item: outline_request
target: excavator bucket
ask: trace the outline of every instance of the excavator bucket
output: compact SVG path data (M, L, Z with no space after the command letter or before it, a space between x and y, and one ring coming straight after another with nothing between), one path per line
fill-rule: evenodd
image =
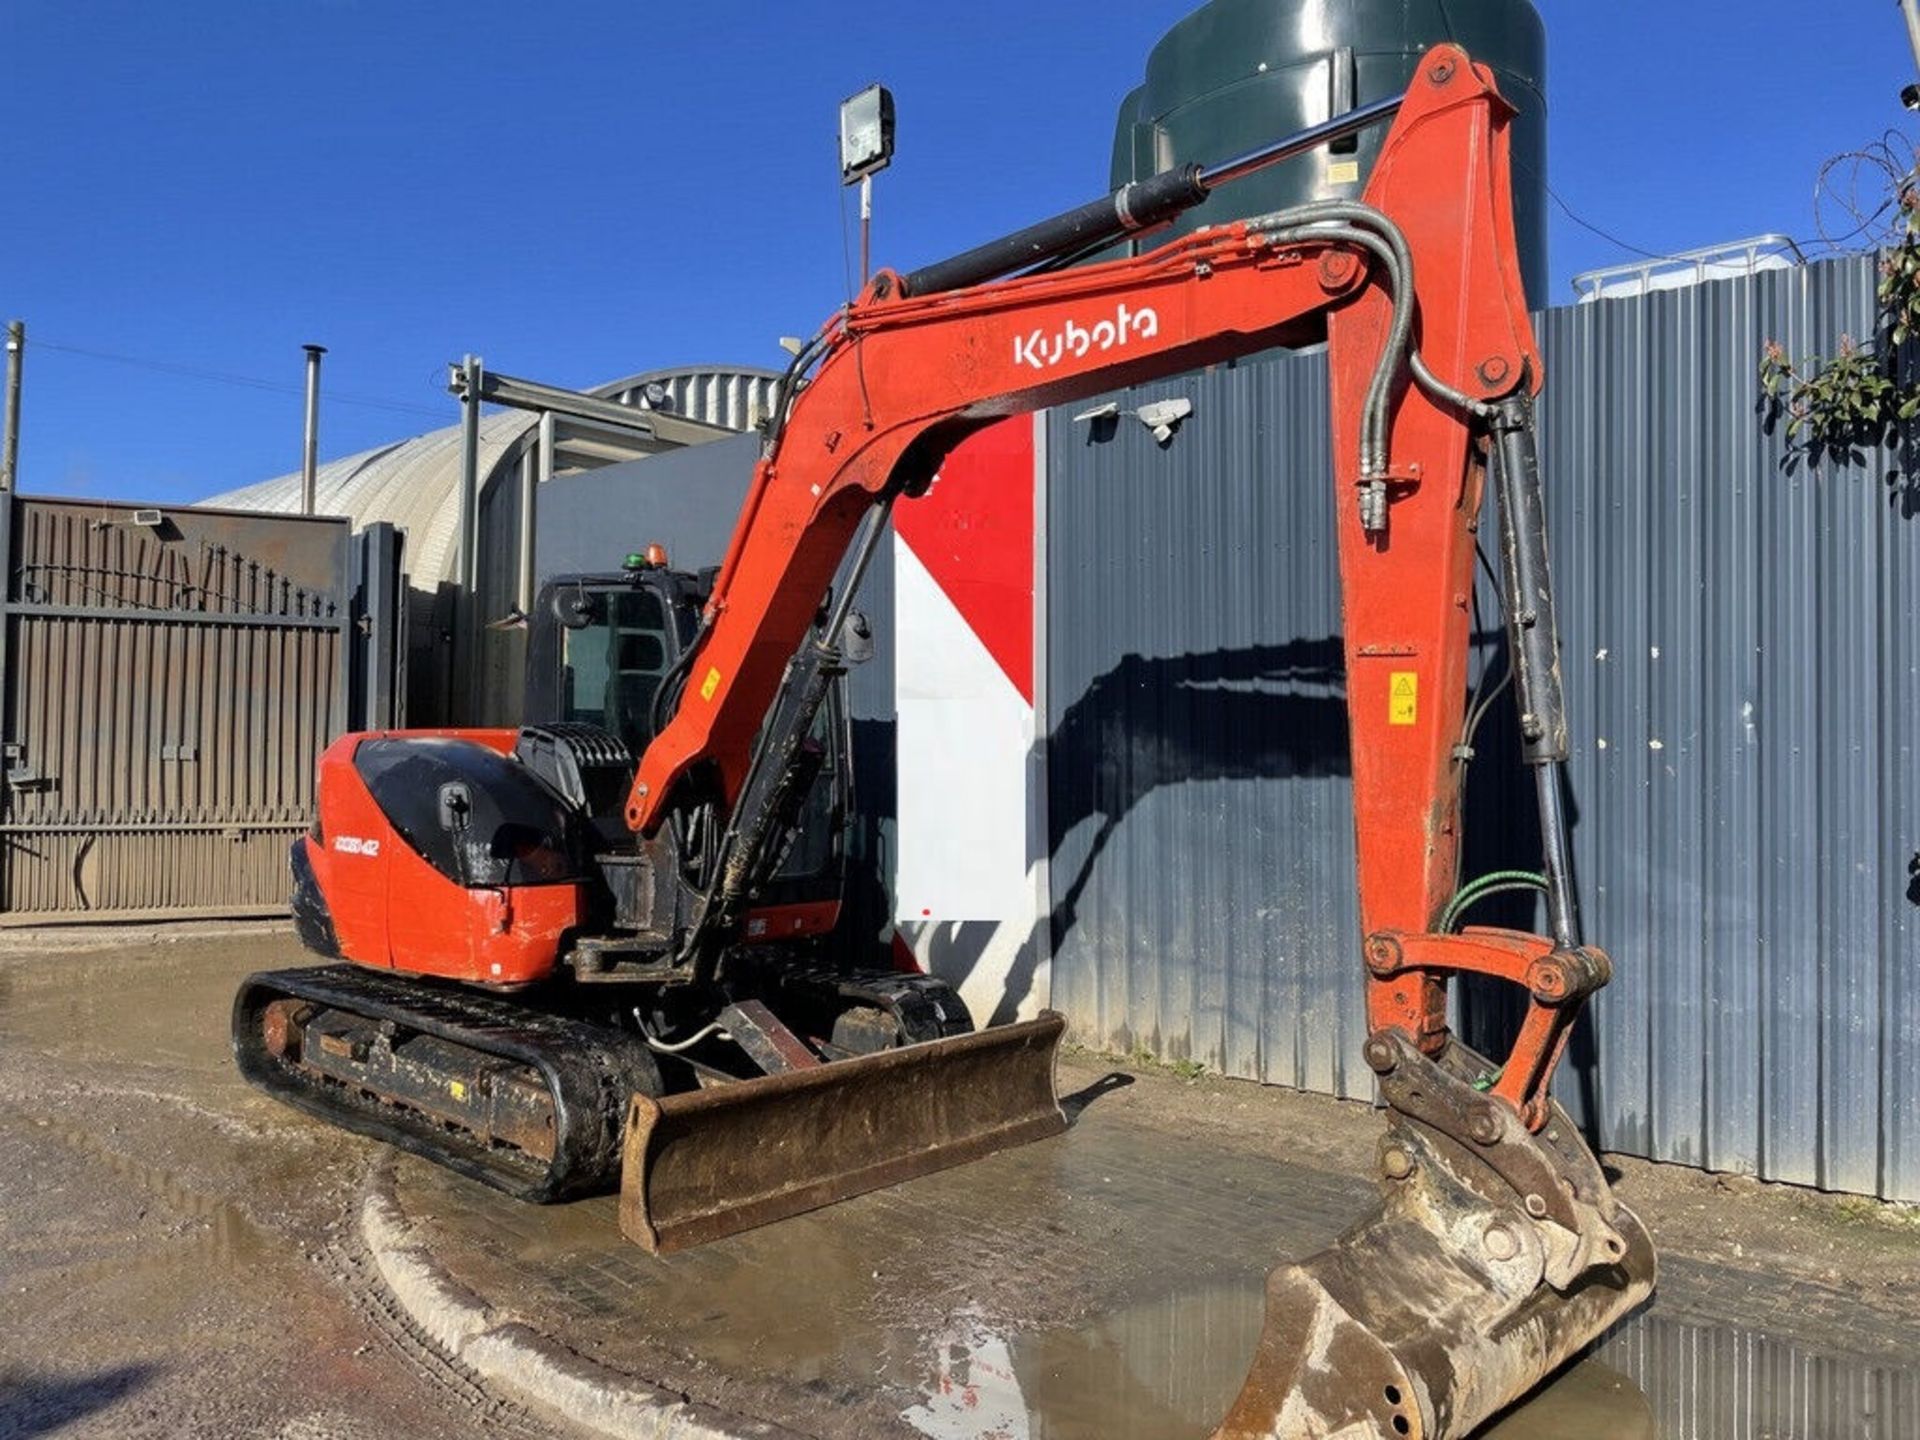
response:
M1067 1123L1056 1096L1053 1069L1065 1020L1050 1011L1037 1019L657 1099L635 1095L628 1110L618 1219L625 1235L652 1253L688 1248L1065 1131Z
M1401 1075L1382 1077L1392 1116L1380 1150L1383 1198L1380 1208L1314 1257L1275 1269L1268 1278L1265 1323L1243 1390L1215 1434L1218 1440L1459 1440L1527 1392L1647 1298L1656 1278L1653 1244L1641 1221L1613 1197L1596 1160L1557 1104L1537 1135L1502 1107L1475 1103L1467 1051L1437 1064L1397 1040L1392 1058Z

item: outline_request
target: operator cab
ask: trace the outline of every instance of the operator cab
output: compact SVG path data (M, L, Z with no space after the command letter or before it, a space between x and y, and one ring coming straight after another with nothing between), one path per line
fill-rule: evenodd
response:
M653 707L661 685L696 634L700 610L711 592L715 571L676 571L648 556L632 555L619 572L560 574L542 584L528 622L523 724L584 723L616 735L635 758L641 755L654 736ZM838 897L845 848L844 829L851 812L845 679L837 681L813 728L825 758L789 848L762 900L765 905L799 904Z

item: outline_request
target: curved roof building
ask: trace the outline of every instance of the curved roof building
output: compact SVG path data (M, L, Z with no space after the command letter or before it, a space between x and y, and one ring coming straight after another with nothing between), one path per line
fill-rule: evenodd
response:
M518 722L524 632L494 624L531 605L538 487L548 480L744 432L770 413L779 376L773 371L741 367L684 367L632 375L583 392L560 390L496 374L483 374L474 503L470 512L475 551L463 567L461 556L464 427L461 423L334 460L316 469L315 511L349 517L357 529L385 521L405 533L403 563L410 592L406 623L405 712L410 724ZM208 498L205 504L295 514L301 506L301 476L296 472ZM628 421L622 406L657 418Z
M428 590L456 578L463 426L457 424L331 461L316 470L316 512L350 517L357 528L378 521L391 522L406 533L406 562L413 586ZM504 480L532 474L537 481L670 448L681 442L643 438L577 420L556 419L550 473L539 473L541 415L510 408L481 417L479 475L483 528L490 498ZM631 375L583 393L645 411L657 411L735 432L752 428L769 411L777 373L752 367L685 367ZM298 512L302 479L296 471L208 498L206 504L282 513Z

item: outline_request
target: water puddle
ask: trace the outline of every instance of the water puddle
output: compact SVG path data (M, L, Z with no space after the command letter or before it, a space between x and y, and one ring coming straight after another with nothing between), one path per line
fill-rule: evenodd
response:
M620 1239L609 1199L535 1212L419 1165L403 1166L402 1208L458 1235L466 1253L488 1260L475 1282L566 1313L577 1337L615 1355L636 1342L661 1348L709 1371L801 1389L841 1412L901 1422L929 1440L1204 1440L1239 1391L1261 1327L1266 1266L1324 1244L1354 1206L1361 1183L1174 1137L1086 1124L1050 1147L1001 1157L671 1257L651 1257ZM1892 1310L1851 1309L1846 1294L1780 1275L1670 1258L1659 1300L1484 1430L1477 1440L1913 1440L1920 1435L1920 1358ZM831 1434L865 1433L851 1418Z
M1001 1334L977 1314L961 1314L927 1349L923 1398L901 1416L930 1440L1205 1440L1239 1390L1261 1325L1260 1289L1228 1286L1175 1296L1108 1315L1081 1329L1033 1335ZM1477 1440L1909 1440L1920 1431L1920 1365L1817 1351L1761 1332L1683 1322L1648 1313L1628 1321L1530 1397L1478 1433Z
M298 954L285 936L235 937L167 948L163 952L104 950L55 955L36 965L9 967L0 977L0 1039L70 1063L131 1062L196 1077L224 1074L230 1067L226 1036L232 996L240 978L250 970L292 961Z
M274 1258L275 1249L266 1232L235 1204L197 1189L171 1170L112 1149L96 1137L68 1126L42 1122L42 1132L104 1167L115 1179L153 1197L173 1213L201 1222L201 1227L184 1238L184 1243L70 1267L66 1273L73 1280L108 1274L130 1274L148 1270L174 1270L186 1265L249 1271Z
M1177 1440L1207 1435L1240 1389L1261 1325L1262 1296L1258 1287L1221 1286L1131 1307L1080 1329L1004 1337L974 1315L963 1315L931 1346L934 1371L925 1400L902 1415L912 1427L937 1440Z
M1212 1136L1132 1125L1121 1106L1093 1105L1065 1137L682 1254L655 1259L620 1239L610 1198L546 1209L522 1206L426 1166L402 1162L402 1208L438 1229L476 1271L475 1287L565 1317L583 1349L618 1356L620 1345L645 1344L702 1372L799 1386L808 1403L858 1416L831 1433L860 1434L865 1417L939 1440L1204 1440L1239 1390L1261 1326L1265 1270L1284 1256L1312 1253L1344 1228L1372 1194L1365 1176L1329 1173ZM1672 1263L1658 1301L1484 1431L1477 1440L1911 1440L1920 1435L1920 1349L1889 1335L1889 1318L1833 1321L1805 1313L1794 1282L1757 1271ZM128 1084L163 1084L213 1112L255 1103L231 1072L224 1027L233 986L245 969L282 959L264 944L204 948L164 967L82 957L0 975L0 1045L31 1047L56 1075L114 1060ZM118 1153L77 1129L60 1137L106 1165L112 1178L205 1223L145 1285L158 1291L176 1283L179 1263L252 1273L272 1266L272 1252L240 1207L180 1179L150 1136ZM233 1145L253 1182L296 1191L305 1156L262 1162L257 1141L199 1130L195 1144ZM1851 1314L1829 1287L1816 1287L1828 1316Z

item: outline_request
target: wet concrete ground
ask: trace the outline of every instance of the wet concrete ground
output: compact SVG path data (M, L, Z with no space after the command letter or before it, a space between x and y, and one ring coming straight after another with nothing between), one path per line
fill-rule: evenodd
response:
M1203 1436L1238 1385L1259 1326L1259 1284L1271 1264L1319 1246L1365 1208L1376 1120L1366 1108L1232 1082L1136 1075L1078 1056L1063 1077L1081 1113L1068 1136L678 1256L655 1260L620 1240L610 1199L536 1210L292 1114L240 1086L225 1054L226 999L241 972L296 957L290 938L250 936L117 952L25 956L0 936L0 1286L0 1434L338 1437L549 1436L547 1422L501 1404L424 1348L386 1308L355 1250L350 1217L365 1167L392 1162L395 1196L457 1280L595 1360L725 1409L833 1440L875 1436L1074 1440ZM1623 1161L1622 1190L1654 1227L1665 1265L1659 1301L1489 1433L1501 1440L1823 1440L1909 1440L1920 1433L1920 1224L1874 1207Z
M1262 1281L1271 1265L1316 1250L1367 1209L1378 1119L1364 1107L1239 1083L1129 1073L1080 1055L1062 1073L1079 1115L1069 1135L674 1257L653 1258L621 1241L610 1199L534 1212L409 1158L394 1173L400 1208L427 1223L439 1260L486 1297L508 1294L545 1329L604 1363L759 1418L829 1437L930 1436L940 1440L1177 1440L1208 1435L1243 1379L1261 1322ZM1908 1213L1624 1160L1619 1188L1649 1222L1664 1253L1659 1300L1483 1434L1489 1440L1911 1440L1920 1434L1920 1224Z
M1162 1440L1206 1436L1240 1385L1261 1323L1261 1284L1270 1265L1317 1249L1365 1209L1371 1190L1356 1167L1371 1161L1371 1120L1365 1109L1220 1082L1192 1087L1154 1075L1111 1089L1104 1067L1075 1060L1070 1077L1096 1094L1068 1136L678 1256L655 1259L621 1242L610 1200L533 1212L409 1159L397 1167L401 1208L428 1221L439 1260L484 1296L508 1294L595 1359L761 1418L832 1437L925 1435L948 1440ZM1485 1433L1487 1440L1720 1440L1909 1440L1920 1433L1920 1362L1912 1338L1920 1300L1908 1286L1920 1257L1920 1232L1856 1225L1829 1203L1789 1192L1729 1194L1709 1178L1645 1165L1622 1181L1653 1217L1666 1269L1658 1303ZM1821 1257L1871 1265L1892 1285L1869 1295ZM1325 1169L1352 1147L1355 1171Z
M227 1008L237 977L259 964L291 963L300 953L290 935L266 933L161 946L131 933L114 950L77 950L101 936L69 931L48 941L0 933L0 1437L272 1437L276 1440L446 1440L485 1433L530 1440L575 1433L500 1403L418 1340L390 1308L358 1249L353 1217L373 1148L310 1124L246 1089L233 1074L226 1046Z

